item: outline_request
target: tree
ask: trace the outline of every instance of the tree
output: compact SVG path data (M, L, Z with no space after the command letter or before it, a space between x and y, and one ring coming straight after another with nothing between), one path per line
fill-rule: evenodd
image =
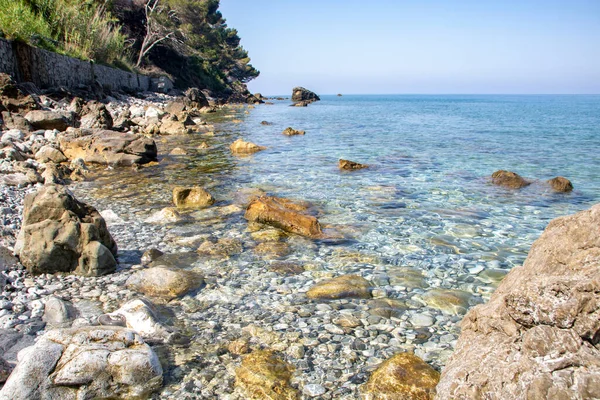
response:
M165 11L167 10L163 7L159 6L159 0L148 0L145 6L145 17L146 33L142 42L136 66L138 68L141 64L143 59L153 47L159 43L170 39L174 36L175 32L167 29L164 22L162 23L158 21L158 16L166 12L168 19L172 19L176 18L174 10Z

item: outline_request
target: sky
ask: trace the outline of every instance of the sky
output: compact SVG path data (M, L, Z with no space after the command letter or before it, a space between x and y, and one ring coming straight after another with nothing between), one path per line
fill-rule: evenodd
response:
M229 26L238 30L242 45L249 53L252 65L262 72L260 76L247 85L252 92L267 95L290 94L293 87L303 86L320 94L469 94L600 94L600 0L361 0L221 0L220 9Z

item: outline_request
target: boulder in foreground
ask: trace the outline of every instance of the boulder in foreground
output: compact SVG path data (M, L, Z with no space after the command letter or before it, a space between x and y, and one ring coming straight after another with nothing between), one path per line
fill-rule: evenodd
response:
M366 384L361 389L365 400L396 399L401 400L432 400L435 395L435 388L439 380L440 374L430 366L418 357L410 353L400 353L383 362L372 374Z
M0 400L82 399L101 398L119 399L145 398L162 386L162 368L157 356L135 331L119 327L96 326L50 331L40 338L35 345L20 352L20 361L0 392Z
M183 270L162 265L140 270L133 274L126 282L126 286L142 293L150 297L165 301L169 301L178 297L182 296L192 290L200 287L203 282L202 278L196 273L192 271Z
M59 139L60 149L70 160L80 158L87 162L110 165L118 165L127 166L135 164L144 164L153 161L157 161L157 148L154 141L141 135L105 130L87 130L75 130L64 135L61 135Z
M513 172L504 170L498 170L492 174L492 182L493 184L513 189L519 189L527 186L531 183L527 181L519 175Z
M316 217L304 214L298 211L298 206L288 200L265 196L261 196L250 203L246 209L245 217L248 221L261 223L276 227L285 231L309 237L318 237L322 235L321 227Z
M266 147L257 145L251 142L243 141L242 139L238 139L230 145L230 149L233 154L239 155L243 155L252 154L266 149Z
M173 191L173 202L177 207L188 208L205 208L215 203L215 200L212 195L201 187L193 187L189 188L181 187L176 187Z
M58 185L47 185L35 193L28 194L25 198L22 227L15 248L15 253L19 255L20 261L33 274L64 272L72 272L78 275L89 276L96 276L114 272L116 265L114 257L117 252L117 246L107 229L105 221L96 209L77 200L65 187Z
M487 304L477 306L469 311L462 322L460 335L455 351L443 371L437 390L437 399L464 398L532 399L585 399L600 398L600 300L600 205L596 205L589 210L551 221L541 236L533 245L523 266L514 268L504 279Z

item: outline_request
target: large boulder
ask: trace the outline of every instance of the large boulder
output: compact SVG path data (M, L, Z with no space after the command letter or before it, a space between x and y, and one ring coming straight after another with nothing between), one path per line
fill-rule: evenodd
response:
M292 101L295 102L310 102L319 101L320 99L318 95L311 91L302 87L295 87L292 91Z
M462 398L532 399L585 399L600 398L600 288L600 204L586 211L551 221L541 236L533 245L523 266L514 268L504 279L487 303L471 309L462 322L461 333L454 353L443 370L437 390L437 399Z
M418 357L410 353L400 353L383 362L371 375L367 383L360 388L362 392L365 400L403 399L406 400L433 400L435 393L435 388L439 380L440 374L430 366Z
M152 298L163 301L169 301L178 297L182 296L192 290L196 289L202 285L203 281L202 277L195 272L175 268L162 265L138 271L129 278L126 282L126 286L142 293Z
M504 170L498 170L492 174L492 183L497 185L512 189L519 189L526 186L530 185L530 183L519 175L513 172Z
M185 93L184 102L188 108L198 108L198 109L211 106L210 105L204 93L200 89L196 88L189 88Z
M96 101L91 101L84 106L82 112L83 114L80 121L80 127L83 129L113 129L113 119L110 113L107 109L105 105Z
M68 121L66 117L60 113L53 111L38 110L34 110L29 112L25 115L25 119L29 122L34 129L39 129L50 130L57 129L58 131L62 131L66 130L69 125Z
M551 186L554 191L559 192L565 193L570 192L573 190L573 186L571 182L571 181L564 177L560 176L558 176L547 181L547 183Z
M75 130L59 137L60 150L71 160L80 158L87 162L112 165L123 165L142 164L157 160L157 148L154 141L146 137L134 134L105 130Z
M294 370L293 366L285 362L273 350L257 350L243 357L241 365L236 371L236 384L244 389L248 399L296 400L300 394L289 384Z
M162 386L162 368L157 356L135 331L119 327L94 326L88 327L50 331L40 338L35 345L24 350L19 355L20 361L0 392L0 400L84 399L99 398L121 399L145 398Z
M298 206L289 200L266 196L261 196L250 203L247 208L245 214L245 219L252 222L256 222L272 226L288 232L310 237L320 237L322 233L321 227L316 217L300 212Z
M117 252L117 246L107 229L105 221L96 209L77 200L65 187L58 185L47 185L37 192L28 194L25 198L22 227L15 248L22 264L33 274L64 272L70 272L85 276L97 276L112 272L116 269L115 256Z

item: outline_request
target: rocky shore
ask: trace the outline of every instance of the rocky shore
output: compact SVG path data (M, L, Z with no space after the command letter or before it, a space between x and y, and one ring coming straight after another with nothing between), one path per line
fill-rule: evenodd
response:
M142 179L135 174L156 165L164 138L196 131L208 140L215 128L204 119L205 113L215 111L200 92L192 91L182 98L151 94L142 99L118 95L102 102L60 101L9 89L4 89L5 103L25 104L12 109L5 105L1 175L2 216L0 322L0 379L8 379L0 393L0 399L70 398L83 397L193 399L277 399L434 398L440 369L443 373L436 398L483 398L509 395L507 387L518 399L525 390L496 359L506 352L492 349L486 341L491 337L516 358L522 356L514 342L536 343L537 337L570 337L575 344L548 361L548 351L531 355L532 362L520 364L519 371L533 375L542 368L545 372L530 394L598 396L596 359L599 333L597 271L600 258L597 240L580 235L597 231L597 209L553 224L533 248L525 267L514 271L488 304L477 306L466 315L460 340L457 325L467 309L484 301L482 297L465 291L430 288L405 300L404 295L423 285L424 276L415 268L399 266L387 271L373 270L365 254L342 252L315 246L315 240L342 240L344 234L320 223L313 204L289 200L252 188L236 191L225 201L213 198L210 187L182 186L161 194L169 206L158 210L133 207L126 197L101 196L102 188L94 188L84 179L91 174L112 174L124 184ZM58 236L71 245L69 273L40 272L38 255L27 269L12 253L23 253L18 243L38 230L36 224L45 224L50 242L38 250L41 255ZM266 148L253 143L232 140L219 145L242 157ZM324 271L314 267L320 258L336 256L345 268ZM299 248L309 251L310 259L288 260L283 257ZM558 262L539 258L546 248L555 248ZM52 224L67 221L76 227L66 234ZM539 283L534 291L519 287L533 280ZM183 157L191 149L181 148L170 157ZM558 302L547 293L564 293ZM351 165L350 170L366 167L343 159ZM53 200L40 201L40 190ZM224 220L238 228L226 231ZM554 374L560 375L560 383L552 385ZM576 315L566 310L575 302ZM493 369L489 372L479 364L483 361ZM482 357L469 357L475 349ZM111 240L101 230L104 223ZM484 382L484 374L495 377ZM319 100L312 97L293 101ZM568 277L568 286L559 286Z

